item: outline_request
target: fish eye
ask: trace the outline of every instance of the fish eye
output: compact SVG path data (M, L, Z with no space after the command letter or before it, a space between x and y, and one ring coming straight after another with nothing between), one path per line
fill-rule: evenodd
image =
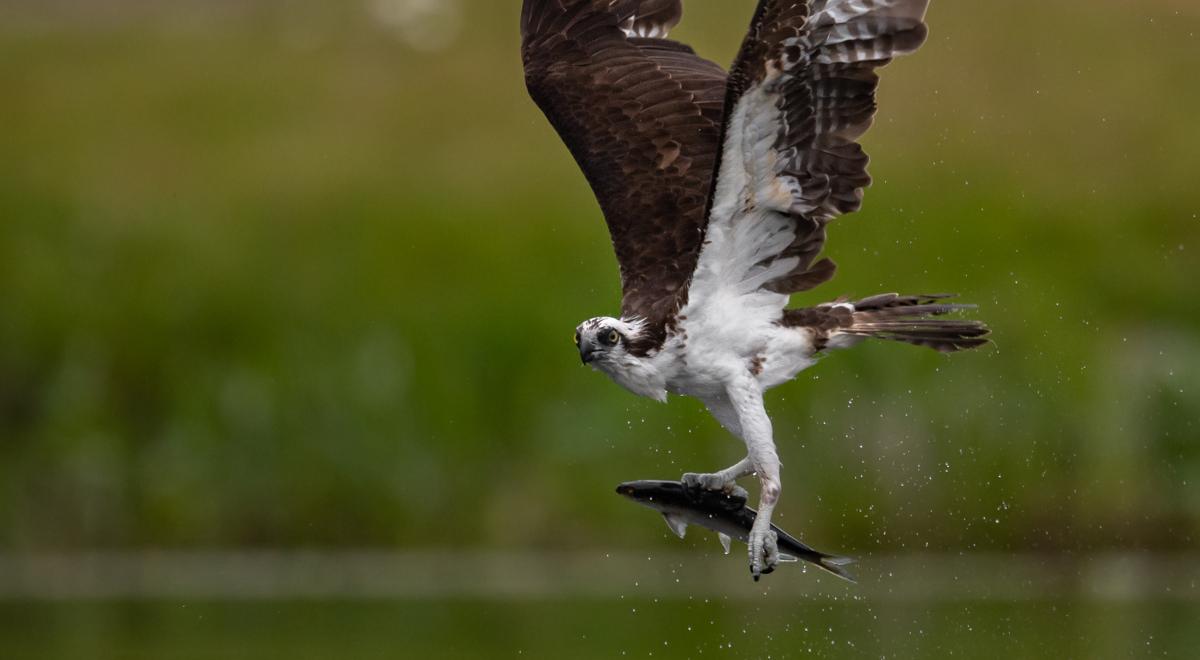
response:
M573 341L576 347L580 346L581 338L579 331L577 329L574 334Z

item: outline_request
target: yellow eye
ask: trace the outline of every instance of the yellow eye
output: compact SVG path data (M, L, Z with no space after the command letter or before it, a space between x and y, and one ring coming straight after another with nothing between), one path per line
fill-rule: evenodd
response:
M575 345L579 347L581 339L579 332L577 330L574 334L573 340Z
M609 343L614 345L618 343L620 336L616 330L611 330L608 337Z

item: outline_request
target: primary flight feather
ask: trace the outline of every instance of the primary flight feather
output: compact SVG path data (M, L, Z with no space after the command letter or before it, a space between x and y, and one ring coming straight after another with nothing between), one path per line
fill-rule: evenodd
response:
M787 309L790 294L814 288L834 277L835 263L821 256L829 222L860 207L864 188L870 184L866 155L856 140L869 128L876 108L877 69L923 45L928 0L760 0L739 53L729 72L666 36L682 17L682 0L525 0L521 19L523 59L528 90L570 150L588 180L604 213L620 268L623 295L620 318L598 317L580 324L575 335L581 359L636 394L664 401L669 392L698 397L725 428L745 442L747 458L717 473L683 475L691 487L728 491L738 478L756 473L761 485L759 512L749 538L751 571L755 578L772 570L780 557L770 518L781 492L780 463L763 400L765 390L791 380L825 351L852 346L866 338L890 339L949 352L984 346L988 330L981 322L940 318L968 306L947 304L942 296L881 295L854 302L843 300L803 309Z

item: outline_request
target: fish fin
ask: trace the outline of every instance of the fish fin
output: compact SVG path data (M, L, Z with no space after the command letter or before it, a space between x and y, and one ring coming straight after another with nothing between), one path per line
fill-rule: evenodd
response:
M663 516L666 523L672 532L681 539L685 538L687 526L687 522L682 518L668 513L664 513Z
M784 563L794 563L800 561L797 557L784 553L779 553L779 562Z
M727 535L723 533L718 533L718 538L724 551L724 555L729 555L731 551L731 538Z

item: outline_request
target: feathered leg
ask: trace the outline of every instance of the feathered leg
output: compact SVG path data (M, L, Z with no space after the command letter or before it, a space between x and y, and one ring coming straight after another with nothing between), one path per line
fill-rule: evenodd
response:
M776 533L771 530L771 519L782 490L780 471L781 466L773 439L772 425L765 409L762 389L754 379L748 377L731 384L727 389L728 397L738 417L743 439L747 446L750 460L760 482L760 498L757 516L749 536L749 549L750 571L756 582L762 574L771 573L779 561Z
M754 379L748 375L727 387L726 397L704 401L712 414L725 428L745 442L748 452L747 458L724 470L711 474L684 474L683 482L689 486L738 493L745 497L745 491L734 483L736 479L753 473L758 475L761 487L758 513L748 538L750 570L755 580L764 574L772 573L779 561L779 553L776 533L771 530L771 518L782 489L780 474L781 466L772 437L772 426L764 406L762 389Z

